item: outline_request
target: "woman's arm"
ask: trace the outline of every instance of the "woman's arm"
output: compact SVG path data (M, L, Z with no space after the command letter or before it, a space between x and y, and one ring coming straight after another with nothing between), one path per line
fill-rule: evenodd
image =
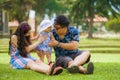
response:
M40 36L36 42L26 47L25 47L27 52L29 52L34 49L48 37L45 36Z
M11 43L13 47L17 47L17 36L15 35L14 34L11 38Z
M32 41L38 39L39 37L39 35L35 35L37 36L31 38Z

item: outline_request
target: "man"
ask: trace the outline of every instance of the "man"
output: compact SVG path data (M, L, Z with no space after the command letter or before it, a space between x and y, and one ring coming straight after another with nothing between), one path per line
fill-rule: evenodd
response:
M56 66L60 66L64 68L68 68L66 69L71 73L80 73L78 72L85 74L93 74L94 67L92 62L90 62L87 66L87 68L84 68L82 65L90 61L90 52L88 51L79 51L78 49L79 41L80 37L79 39L79 33L77 29L73 27L70 27L69 25L69 21L64 15L60 15L55 19L54 26L53 35L55 39L50 41L49 44L49 46L54 47L55 54L56 58Z

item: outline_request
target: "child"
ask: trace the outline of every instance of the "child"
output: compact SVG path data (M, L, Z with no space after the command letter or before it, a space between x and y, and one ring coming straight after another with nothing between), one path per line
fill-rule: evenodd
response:
M52 48L48 46L48 42L52 39L53 39L52 33L51 32L52 26L52 22L49 20L44 20L40 23L38 35L33 38L32 39L32 40L36 39L40 36L43 35L47 36L47 39L41 43L41 44L36 47L37 53L41 60L44 62L44 56L45 54L48 62L49 64L51 62L51 58Z

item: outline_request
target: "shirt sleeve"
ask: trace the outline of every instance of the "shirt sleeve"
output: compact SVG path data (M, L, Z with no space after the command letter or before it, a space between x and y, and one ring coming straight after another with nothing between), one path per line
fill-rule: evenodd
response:
M80 39L79 32L77 29L75 29L71 32L74 32L72 33L73 35L72 36L74 41L78 41L79 43Z

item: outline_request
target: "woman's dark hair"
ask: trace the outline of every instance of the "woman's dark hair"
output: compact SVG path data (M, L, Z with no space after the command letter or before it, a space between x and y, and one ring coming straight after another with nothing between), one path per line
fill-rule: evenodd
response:
M57 16L55 20L55 24L58 24L62 26L63 27L68 27L70 22L68 21L70 20L66 19L68 18L63 15L58 15L60 16Z
M17 37L17 46L18 44L17 49L19 50L19 54L23 57L27 57L27 52L25 48L25 46L27 46L31 44L30 37L31 36L25 36L25 34L29 32L31 29L31 28L26 21L22 22L21 22L16 30L13 34L14 35L18 36ZM11 37L10 39L9 46L9 55L10 53L11 41Z

